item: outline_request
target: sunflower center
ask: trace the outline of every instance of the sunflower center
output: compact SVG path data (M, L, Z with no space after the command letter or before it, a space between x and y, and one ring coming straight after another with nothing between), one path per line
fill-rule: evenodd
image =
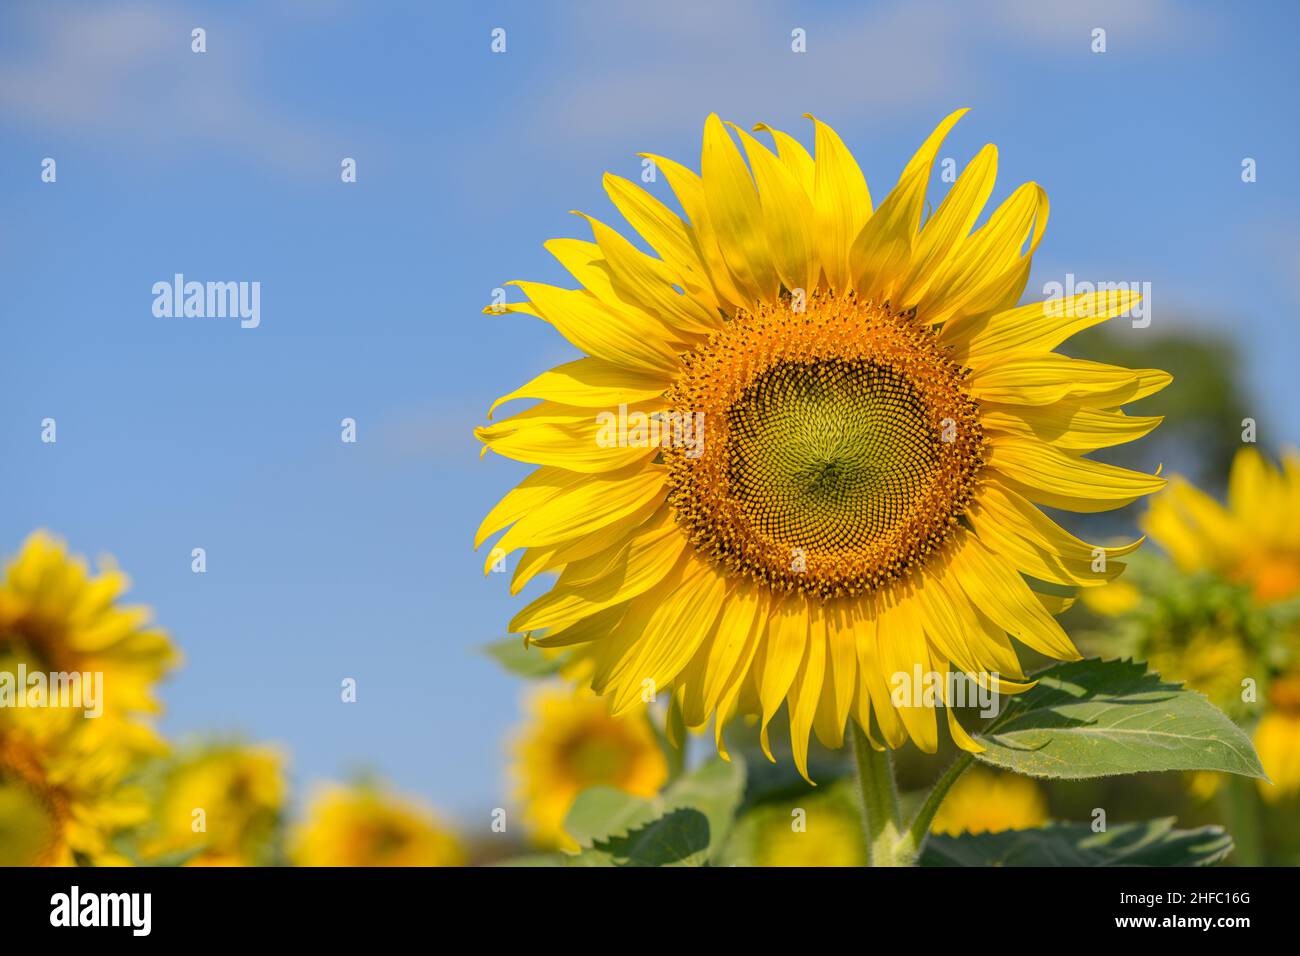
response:
M572 742L565 752L566 768L572 778L585 784L620 781L627 774L630 756L626 742L609 735L598 733L586 734Z
M782 362L764 371L729 410L728 470L732 492L756 530L799 548L848 547L884 535L906 517L909 503L921 492L937 456L926 427L923 400L906 380L887 367L865 360L830 359L816 364Z
M738 316L685 359L684 372L667 396L677 412L704 412L704 450L693 457L674 447L665 452L671 487L669 499L696 547L724 566L776 588L835 596L872 590L913 568L946 538L969 502L984 452L974 402L963 389L964 370L947 359L933 332L883 306L817 293L802 313L767 305Z

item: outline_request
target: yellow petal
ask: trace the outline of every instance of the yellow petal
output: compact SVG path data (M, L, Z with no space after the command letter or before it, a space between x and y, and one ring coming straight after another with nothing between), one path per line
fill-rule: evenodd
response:
M924 688L915 684L918 674L923 681L932 669L919 606L910 595L900 593L895 599L889 601L879 621L877 632L877 647L883 674L892 696L899 687L898 681L905 681L906 702L896 710L912 740L925 754L937 751L937 724L934 708L917 702Z
M514 282L527 296L542 318L551 324L567 339L589 355L637 370L674 373L678 370L677 352L671 345L671 328L642 312L632 309L616 310L585 291L567 290L539 283Z
M768 250L763 225L762 211L752 176L739 151L716 114L711 114L706 121L702 157L702 178L704 182L704 196L710 224L717 234L722 257L729 271L750 300L775 301L778 291L779 281Z
M524 549L511 580L511 594L517 594L540 572L558 570L571 563L583 560L617 545L623 546L632 534L648 523L657 525L663 518L658 512L666 506L653 498L640 508L606 525L600 535L586 535L553 545ZM501 552L494 548L485 563L485 574L490 572Z
M925 196L933 162L946 135L968 110L960 109L945 118L923 144L903 171L898 183L852 241L850 263L856 288L860 295L889 297L898 291L912 257L912 250L919 241L918 235L925 204Z
M629 603L622 603L604 609L582 618L564 627L550 630L542 637L532 637L529 643L540 648L570 647L600 640L608 636L617 626L627 611Z
M974 605L1000 628L1029 647L1057 660L1077 660L1081 657L1057 622L1045 609L1019 575L1002 560L993 555L972 535L967 535L960 548L955 551L951 566L957 581Z
M704 704L707 712L716 709L730 680L734 678L738 663L752 659L758 633L766 627L766 598L751 584L744 584L736 589L723 609L716 640L711 645L704 678Z
M957 718L954 710L950 707L946 707L945 711L950 732L957 746L964 751L972 753L981 753L986 749L969 735L961 725Z
M982 506L992 511L998 521L1011 531L1033 542L1039 547L1075 560L1085 561L1094 558L1097 547L1069 533L1022 496L994 480L981 486L978 498ZM1142 544L1140 538L1125 545L1101 548L1108 558L1120 557L1132 553Z
M940 267L950 254L970 232L992 191L996 179L997 151L995 146L987 144L966 167L935 213L925 224L912 255L908 275L900 284L899 305L905 308L915 305L941 271Z
M583 534L598 533L613 521L637 510L651 500L662 500L665 493L662 469L654 466L589 476L536 506L518 519L497 545L505 550L521 546L546 546L560 543Z
M822 701L814 720L814 730L819 740L827 747L835 749L842 747L846 723L849 717L858 683L858 665L856 644L848 608L837 602L823 608L827 646L827 668L826 690L821 696Z
M628 222L680 277L686 284L687 290L715 309L720 305L713 293L706 269L694 247L689 227L674 213L654 196L628 180L606 172L603 182L607 193L615 206Z
M826 625L824 615L814 612L811 617L807 652L792 683L789 693L790 731L793 757L796 767L803 778L813 784L808 772L809 737L819 700L822 696L826 662Z
M916 307L923 321L934 323L1009 307L1023 291L1031 259L1045 229L1050 207L1046 194L1036 183L1027 183L1018 188L992 215L986 224L962 242L945 267L942 275L936 277Z
M555 466L590 474L621 470L649 460L659 454L662 442L651 441L651 415L664 409L662 402L651 402L626 414L646 417L644 441L621 440L616 432L620 411L586 409L544 402L502 421L475 429L474 435L489 449L507 458L533 464ZM629 436L635 425L629 424Z
M1036 438L1063 450L1087 452L1133 441L1146 435L1163 421L1163 416L1129 416L1120 411L1107 411L1076 400L1044 405L998 405L986 402L981 409L980 422L987 430L1005 432Z
M503 497L482 521L476 533L474 545L476 550L490 536L515 522L564 490L585 480L582 475L565 469L544 467L534 471Z
M816 233L820 246L819 258L831 288L841 292L850 288L853 277L850 271L849 252L855 238L871 216L872 201L865 179L853 156L833 129L809 114L805 114L815 125L815 161L813 195L817 226Z
M1070 456L1034 439L998 435L989 439L987 462L1013 489L1035 503L1083 513L1094 513L1122 507L1145 495L1159 491L1167 484L1164 478L1082 458Z
M1158 369L1133 369L1076 359L1054 353L1038 355L1016 355L1003 357L986 365L975 367L968 381L971 394L982 401L1012 405L1043 405L1070 400L1084 401L1098 407L1115 407L1154 394L1172 381L1172 376Z
M1000 694L1006 684L1013 692L1023 686L1015 682L1023 680L1024 673L1015 649L1005 631L994 624L973 605L962 589L955 573L946 570L945 577L935 579L932 598L945 607L957 621L960 640L955 643L970 653L971 661L959 665L982 686L989 687Z
M767 726L783 702L808 649L809 641L809 615L806 600L798 595L785 598L774 610L772 620L764 647L759 687L760 701L762 711L761 742L768 759L773 759L767 736Z
M1123 572L1125 565L1118 561L1108 561L1101 565L1102 571L1093 571L1094 562L1068 558L1039 547L1029 539L1000 523L997 512L974 501L967 511L967 517L980 540L991 550L1014 565L1017 569L1040 580L1066 586L1101 586Z
M815 195L815 162L801 143L788 134L762 123L754 125L754 131L766 131L772 136L777 148L778 157L791 173L810 199Z
M1049 352L1078 332L1125 313L1141 300L1141 294L1124 290L1104 290L1077 295L1067 300L1051 300L1036 302L994 314L947 324L940 334L941 340L953 346L955 353L965 365L991 360L1000 354L1026 351Z
M690 222L689 228L693 243L721 306L730 310L752 302L752 297L741 288L729 271L723 258L717 233L710 222L704 186L701 178L689 169L665 157L642 152L643 157L651 159L664 174Z
M813 208L808 195L785 165L749 134L732 124L745 149L757 184L768 248L780 279L787 289L801 289L809 295L816 286L819 272L810 229L813 219Z
M551 590L540 596L520 611L509 624L513 633L559 628L611 606L629 601L664 581L684 553L685 539L670 519L647 525L631 538L627 544L615 550L613 563L617 572L595 581L588 580L591 565L608 563L608 556L598 554L570 565Z
M583 215L591 226L598 248L610 270L614 290L621 299L655 315L679 329L696 334L706 333L721 325L720 317L687 295L675 291L672 284L676 278L663 263L644 254L611 228L593 217Z
M890 689L886 681L885 667L881 661L879 652L878 627L882 615L873 603L870 610L855 619L856 644L859 662L859 681L858 700L860 704L867 704L874 713L878 727L888 746L897 750L907 738L907 732L891 700ZM862 706L858 714L858 721L870 738L870 716Z
M521 398L541 399L562 404L601 409L617 408L621 404L633 404L661 397L671 381L670 377L635 373L621 366L597 358L583 358L554 367L539 375L523 386L497 399L487 412L490 419L496 409L507 402Z
M638 654L628 661L625 672L614 675L622 688L615 696L611 711L618 714L639 703L646 683L658 691L667 688L705 640L713 635L728 586L727 578L710 564L694 560L689 566L678 588L666 596L646 624Z

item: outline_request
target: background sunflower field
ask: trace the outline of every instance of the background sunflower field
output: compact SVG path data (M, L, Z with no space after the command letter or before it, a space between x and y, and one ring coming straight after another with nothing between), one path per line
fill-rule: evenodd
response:
M922 2L424 6L278 0L258 5L15 3L0 9L0 124L5 287L0 428L0 673L80 672L104 675L103 715L0 706L0 865L427 866L710 862L738 866L858 866L867 862L852 752L811 745L808 782L796 771L784 714L771 726L772 763L755 724L728 728L729 761L661 699L614 718L598 698L573 690L576 662L505 635L522 602L471 547L481 515L528 472L524 465L481 452L472 431L504 389L576 354L528 316L481 315L508 279L567 280L540 241L591 233L569 208L616 220L600 176L612 171L671 203L667 182L644 179L643 150L699 164L699 132L708 114L776 123L812 144L805 111L832 122L882 197L934 123L960 105L973 110L943 146L928 188L935 203L949 188L944 159L962 166L991 140L1008 181L1037 180L1051 196L1052 224L1032 266L1025 300L1067 281L1143 285L1150 322L1116 320L1071 339L1064 351L1115 365L1168 370L1173 384L1128 410L1164 419L1152 434L1104 460L1177 478L1154 498L1069 525L1091 541L1147 539L1117 582L1087 592L1059 620L1087 657L1144 661L1164 684L1200 692L1250 744L1266 776L1178 769L1086 779L1038 779L983 761L959 778L934 816L920 861L927 866L1038 862L1298 865L1300 851L1300 382L1293 372L1300 287L1300 135L1286 117L1299 76L1290 46L1298 11L1282 1L1237 10L1206 2ZM261 283L261 321L155 315L151 287L174 278ZM934 757L907 745L895 754L900 806L908 817L959 754L946 739Z

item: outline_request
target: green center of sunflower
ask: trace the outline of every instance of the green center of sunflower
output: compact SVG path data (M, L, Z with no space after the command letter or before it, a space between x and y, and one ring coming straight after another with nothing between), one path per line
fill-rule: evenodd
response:
M830 359L816 364L777 363L762 373L728 412L728 468L731 491L756 530L801 548L849 547L884 535L906 518L911 502L922 490L938 456L926 424L922 397L894 370L865 360Z
M693 457L676 448L665 451L670 480L669 500L697 549L724 566L777 589L836 596L870 591L918 566L952 531L970 499L983 458L983 438L974 401L963 391L964 370L950 361L932 331L882 306L818 293L801 313L767 305L738 316L685 359L683 374L667 395L677 412L704 412L704 451Z

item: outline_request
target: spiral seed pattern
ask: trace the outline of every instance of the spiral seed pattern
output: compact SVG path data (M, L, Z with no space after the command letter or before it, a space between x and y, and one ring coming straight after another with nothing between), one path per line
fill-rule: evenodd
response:
M984 461L984 440L974 400L961 388L966 371L948 359L933 331L883 305L822 293L812 295L804 312L794 313L784 304L739 314L684 360L684 371L667 396L676 410L705 412L704 454L692 460L675 448L664 452L670 478L669 501L697 549L726 568L782 591L800 591L828 598L872 591L920 566L959 524Z

